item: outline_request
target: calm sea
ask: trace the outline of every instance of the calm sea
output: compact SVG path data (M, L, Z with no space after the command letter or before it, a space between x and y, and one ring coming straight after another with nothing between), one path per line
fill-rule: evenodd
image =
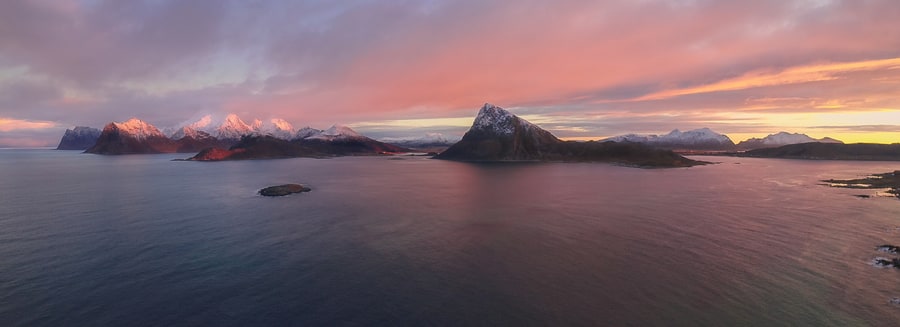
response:
M900 200L889 198L862 199L852 196L875 191L836 189L817 185L819 179L854 177L900 169L899 163L784 160L706 157L721 164L683 169L644 170L600 164L471 164L415 158L358 157L201 163L170 161L185 155L96 156L70 151L0 149L0 326L231 326L450 325L777 326L884 326L900 324L900 307L889 302L900 295L900 270L872 266L876 246L885 243L900 244ZM307 184L313 192L279 198L265 198L255 194L259 188L289 182Z

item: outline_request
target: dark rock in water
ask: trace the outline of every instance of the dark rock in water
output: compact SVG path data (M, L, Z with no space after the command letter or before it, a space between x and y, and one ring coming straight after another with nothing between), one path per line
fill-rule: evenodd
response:
M900 268L900 259L897 258L891 259L881 257L877 257L873 259L872 264L873 265L877 267L894 268Z
M870 195L856 194L858 195L853 195L858 198L862 198L866 199L871 197Z
M295 193L309 192L311 189L302 185L298 184L283 184L285 185L272 186L259 190L259 194L265 196L283 196Z
M876 248L877 251L894 254L896 254L900 253L900 247L899 247L892 245L881 245Z
M894 297L889 300L889 304L900 305L900 297Z
M95 144L100 136L101 132L99 129L82 126L78 126L73 129L67 129L64 135L61 139L56 150L86 150Z

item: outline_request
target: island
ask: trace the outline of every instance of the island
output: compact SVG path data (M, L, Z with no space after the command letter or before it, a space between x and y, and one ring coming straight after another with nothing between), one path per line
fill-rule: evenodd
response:
M630 142L596 141L581 142L560 140L551 133L517 116L502 108L486 103L479 111L471 127L461 140L433 158L438 159L473 162L520 161L591 162L601 162L648 168L685 167L700 165L708 163L686 158L669 150L658 149L639 143Z
M290 194L308 192L312 189L299 184L284 184L282 185L272 186L261 189L258 193L263 196L268 196L272 197L277 196L285 196Z

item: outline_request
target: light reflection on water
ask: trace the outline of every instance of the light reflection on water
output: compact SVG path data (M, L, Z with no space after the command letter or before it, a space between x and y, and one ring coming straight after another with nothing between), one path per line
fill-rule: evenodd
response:
M818 180L852 178L898 169L896 163L802 161L715 157L721 164L693 168L645 170L598 164L470 164L411 157L398 160L383 158L300 159L209 163L169 161L178 155L108 157L47 150L0 150L0 322L4 325L248 325L444 324L451 325L889 325L900 320L900 309L887 301L900 293L900 272L870 266L877 245L900 243L900 201L885 198L859 199L852 195L873 191L827 188ZM254 194L260 187L294 181L312 186L313 192L281 198L264 198Z

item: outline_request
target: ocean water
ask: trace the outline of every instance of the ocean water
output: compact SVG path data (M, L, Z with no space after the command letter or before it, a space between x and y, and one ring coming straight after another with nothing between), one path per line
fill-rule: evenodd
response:
M898 162L806 161L701 156L721 164L681 169L637 169L601 164L469 164L414 157L357 157L204 163L170 161L185 155L96 156L70 151L0 149L0 326L316 326L396 325L773 326L887 326L900 324L900 307L889 300L900 295L900 270L872 266L878 244L900 244L900 200L893 198L862 199L852 196L875 191L828 188L817 184L819 179L856 177L900 169ZM261 187L291 182L309 185L314 191L280 198L264 198L255 194Z

